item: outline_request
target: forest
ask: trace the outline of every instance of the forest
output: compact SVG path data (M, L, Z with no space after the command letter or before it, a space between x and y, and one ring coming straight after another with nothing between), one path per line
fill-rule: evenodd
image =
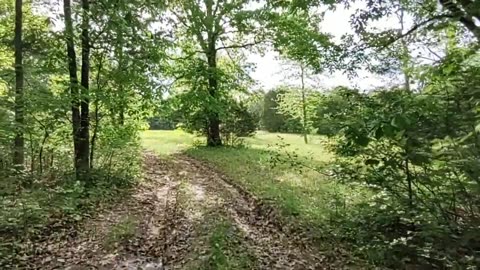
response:
M480 269L480 1L470 0L162 0L0 0L0 269L460 269Z

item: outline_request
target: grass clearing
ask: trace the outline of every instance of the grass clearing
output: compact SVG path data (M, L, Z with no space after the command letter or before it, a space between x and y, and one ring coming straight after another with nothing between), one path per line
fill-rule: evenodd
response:
M313 165L320 168L333 158L333 154L327 151L322 143L326 140L320 136L310 136L310 143L305 145L300 135L294 134L276 134L264 132L259 132L253 137L244 139L248 147L242 148L225 147L221 148L193 147L194 137L181 131L149 131L146 135L147 141L144 146L159 153L174 153L183 151L189 155L197 159L205 161L213 165L233 180L257 196L268 201L273 201L287 217L294 218L300 223L309 224L320 224L332 218L340 208L344 208L349 204L355 204L363 200L364 194L347 186L331 181L321 174L311 169L298 170L298 166L293 166L287 163L282 163L272 166L271 158L275 155L283 155L285 151L294 152L301 158ZM348 202L339 194L349 194ZM281 149L275 145L286 145Z
M324 144L326 140L323 136L313 135L309 135L309 143L305 144L303 141L303 135L297 134L275 133L271 133L263 131L259 131L252 137L245 138L245 141L250 148L268 150L272 150L277 144L285 144L285 149L289 151L294 151L300 155L300 156L312 158L313 161L320 162L327 162L333 158L333 154L327 151L326 150Z
M142 146L147 149L153 151L158 154L162 156L167 156L173 154L178 153L189 148L193 146L196 140L200 140L196 136L187 133L180 130L168 130L158 131L148 130L141 133Z

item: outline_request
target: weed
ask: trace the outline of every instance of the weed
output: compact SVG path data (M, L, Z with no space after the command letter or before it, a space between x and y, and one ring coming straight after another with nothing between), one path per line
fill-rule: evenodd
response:
M120 221L116 224L112 226L105 238L104 247L108 250L112 250L123 242L128 240L135 236L137 227L137 222L135 218L131 216L127 216Z
M209 241L211 252L207 261L203 269L229 270L230 269L252 269L254 262L253 256L250 255L241 242L242 238L237 228L233 226L230 222L224 219L218 220L212 231Z

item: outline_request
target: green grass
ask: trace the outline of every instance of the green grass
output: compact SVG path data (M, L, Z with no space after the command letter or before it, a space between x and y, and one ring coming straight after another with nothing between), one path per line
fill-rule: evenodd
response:
M331 160L334 157L331 153L325 150L324 144L326 140L323 136L313 135L309 135L309 143L305 144L303 140L303 135L297 134L271 133L263 131L259 131L253 137L245 138L245 142L252 148L257 149L270 149L277 144L281 144L283 143L287 145L286 149L290 151L294 151L301 156L310 157L315 161L324 162Z
M193 135L187 133L180 130L176 130L154 131L148 130L150 131L144 131L141 135L142 142L142 146L147 149L155 152L160 155L168 155L180 152L189 148L193 146L196 140L200 140Z
M252 193L263 199L274 202L287 217L295 218L299 223L314 224L320 224L324 221L331 219L338 209L346 204L353 204L362 200L364 193L351 190L346 186L331 181L316 170L302 168L297 164L291 164L285 154L286 152L298 154L296 160L300 160L304 163L321 169L333 158L333 154L326 150L323 143L326 139L320 136L310 136L310 144L305 144L301 135L293 134L278 134L263 132L259 132L253 137L244 139L248 147L240 148L225 147L221 148L192 147L195 137L180 131L148 131L144 136L145 140L144 146L159 153L164 154L182 152L211 164ZM272 157L280 156L283 161L273 166ZM340 194L349 194L348 202L341 198ZM281 148L277 147L278 143L285 146Z
M255 263L254 258L245 247L242 243L242 236L235 226L227 220L221 219L222 220L217 220L209 239L210 253L206 262L202 269L222 270L239 269L252 269L252 267Z

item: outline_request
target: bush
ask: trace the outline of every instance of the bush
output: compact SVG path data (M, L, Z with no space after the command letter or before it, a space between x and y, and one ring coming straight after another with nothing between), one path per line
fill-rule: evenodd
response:
M239 103L233 103L228 113L222 120L221 131L221 135L223 140L225 144L230 145L240 145L244 143L238 137L245 137L253 135L257 128L258 121L247 109L241 102Z
M478 203L480 198L478 186L478 166L472 164L472 160L478 159L477 140L473 117L470 123L464 118L451 125L456 125L453 130L461 135L457 138L449 137L447 132L451 127L446 125L445 118L450 113L445 109L444 96L434 95L428 97L401 89L388 89L362 95L353 100L345 99L350 104L348 116L344 111L339 111L338 119L343 119L339 132L335 138L333 149L339 156L335 163L334 173L338 180L350 183L358 183L367 187L375 194L383 194L367 204L358 206L352 214L345 214L341 219L342 225L337 226L341 235L345 235L353 242L362 247L363 255L377 264L381 264L391 267L414 265L466 268L480 263L476 258L480 248L480 233L478 229L480 223ZM459 102L471 102L467 99Z
M287 115L282 114L278 108L279 104L279 99L282 95L286 93L286 89L281 88L279 89L273 90L266 93L264 97L264 110L262 116L262 127L266 130L270 132L280 132L297 133L301 133L303 129L302 124L299 119L293 118Z

